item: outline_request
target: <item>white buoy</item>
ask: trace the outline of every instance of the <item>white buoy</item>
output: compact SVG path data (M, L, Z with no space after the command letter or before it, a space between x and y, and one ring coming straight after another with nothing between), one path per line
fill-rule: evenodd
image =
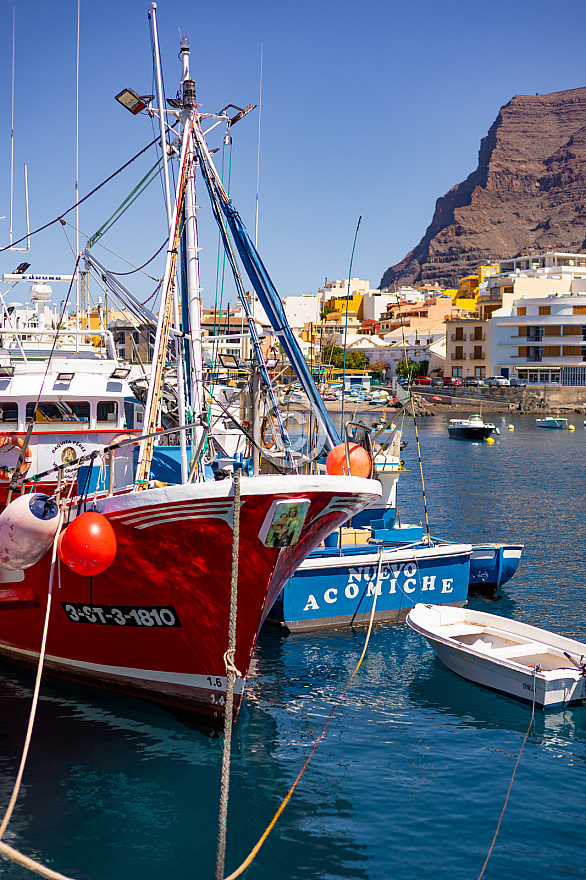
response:
M13 571L29 568L42 558L53 542L58 524L58 506L54 500L39 493L18 496L0 515L0 568Z

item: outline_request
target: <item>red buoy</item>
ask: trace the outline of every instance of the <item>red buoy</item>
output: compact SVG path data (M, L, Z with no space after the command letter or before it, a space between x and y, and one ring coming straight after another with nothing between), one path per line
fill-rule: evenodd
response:
M349 443L350 475L368 478L370 475L372 466L370 456L364 448L355 443ZM326 469L328 474L333 475L346 475L348 472L347 468L345 444L341 443L333 448L329 453L326 460Z
M115 559L117 548L117 543L114 531L108 520L103 514L95 512L84 512L69 524L59 537L57 547L59 558L73 571L78 574L88 576L97 575L105 571Z

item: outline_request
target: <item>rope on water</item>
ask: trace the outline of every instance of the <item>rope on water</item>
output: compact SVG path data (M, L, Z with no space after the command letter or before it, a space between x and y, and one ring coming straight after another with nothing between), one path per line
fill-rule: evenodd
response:
M329 726L364 659L369 642L373 626L378 592L380 585L381 570L383 555L383 547L379 551L378 569L373 601L367 634L362 652L358 662L347 683L335 704L311 750L296 778L261 837L248 856L236 870L224 880L234 880L242 874L250 865L271 832L290 799L294 791L304 774L315 752L324 738ZM221 879L221 875L216 874L217 880Z
M228 647L224 656L227 677L226 698L224 717L224 744L222 758L220 804L217 845L216 874L217 880L223 880L226 847L231 747L231 740L233 721L233 690L235 678L242 677L235 665L237 606L237 596L239 552L240 510L240 489L241 471L239 468L234 475L234 511L231 584Z
M533 671L533 697L531 718L518 755L504 803L490 847L484 863L478 878L480 880L483 876L500 830L501 823L507 806L513 783L522 753L525 745L534 720L535 708L536 686L536 669L534 666Z

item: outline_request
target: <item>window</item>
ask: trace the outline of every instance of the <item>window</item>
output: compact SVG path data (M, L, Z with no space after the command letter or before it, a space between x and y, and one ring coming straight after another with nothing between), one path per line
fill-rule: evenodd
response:
M460 341L464 339L464 334L463 327L456 327L455 330L455 337L454 335L455 340L460 340Z
M18 422L18 405L14 402L0 402L0 422L6 423L9 422Z
M503 288L503 292L506 293L513 293L514 291L514 286L506 286Z
M476 378L480 379L484 379L486 376L486 368L484 367L475 367L475 372L474 374Z
M544 346L543 351L543 357L560 357L560 346Z
M76 422L89 422L90 410L90 406L89 402L81 401L40 401L38 405L34 402L27 403L26 408L26 422L34 421L38 423L43 423L59 421Z
M116 422L118 417L118 405L116 401L102 401L97 403L97 422Z
M528 328L527 326L523 326L518 328L518 334L516 334L520 337L526 337L528 334Z
M461 378L463 375L463 367L454 367L452 370L452 376L457 378Z
M551 307L549 306L539 306L539 315L550 315L551 313Z
M140 335L138 331L133 331L132 334L133 339L136 345L138 345L140 341Z
M562 352L564 357L581 357L581 346L562 346Z
M483 340L483 330L482 326L478 326L474 328L474 340Z
M543 327L545 336L560 336L562 335L561 331L563 329L559 326L551 325Z
M521 358L527 358L529 354L529 347L527 346L519 346L518 351L518 357Z
M580 334L580 329L575 325L564 325L562 329L564 336L576 336Z
M473 359L476 360L480 360L484 359L484 354L482 348L482 346L476 346L475 344L474 348Z
M586 306L574 306L573 309L573 314L576 315L582 315L586 314Z
M463 359L463 346L456 346L455 349L454 359L459 360Z
M517 307L517 316L526 316L526 307Z

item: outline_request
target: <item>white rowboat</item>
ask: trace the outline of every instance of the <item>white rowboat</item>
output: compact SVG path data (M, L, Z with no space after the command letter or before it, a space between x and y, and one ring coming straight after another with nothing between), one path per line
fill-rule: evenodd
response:
M582 702L586 695L586 644L522 623L495 615L461 608L418 604L409 612L406 620L410 627L425 637L441 661L452 671L466 679L531 704L535 698L535 706L546 708Z

